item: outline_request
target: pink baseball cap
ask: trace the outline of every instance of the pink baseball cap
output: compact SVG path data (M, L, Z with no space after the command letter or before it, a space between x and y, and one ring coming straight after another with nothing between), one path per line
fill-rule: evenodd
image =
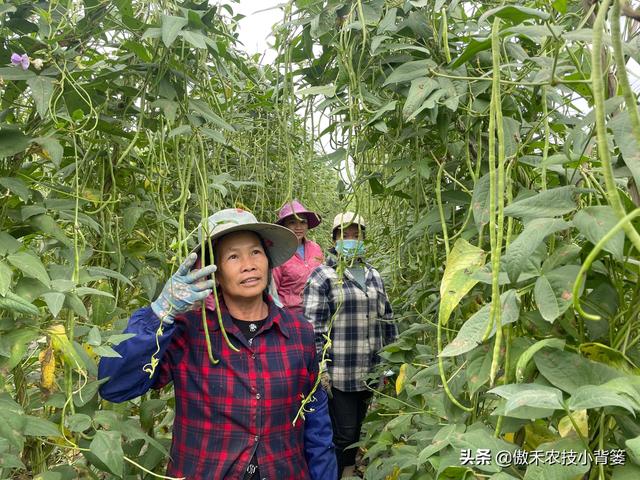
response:
M286 218L292 215L297 215L306 217L308 224L308 228L311 229L319 225L321 221L321 217L314 212L307 210L298 200L294 199L292 201L285 203L279 212L276 224L283 225Z

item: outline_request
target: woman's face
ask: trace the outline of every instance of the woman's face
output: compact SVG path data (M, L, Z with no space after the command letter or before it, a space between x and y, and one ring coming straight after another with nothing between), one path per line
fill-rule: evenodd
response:
M342 230L342 234L338 230L336 237L336 241L341 239L346 240L358 240L363 239L362 231L359 225L355 224L352 224Z
M225 296L225 301L234 301L239 302L260 297L267 287L269 270L269 265L267 256L256 233L247 231L240 231L226 235L216 243L216 249L217 267L216 278Z
M296 236L300 245L305 236L308 230L308 223L306 218L302 216L291 215L285 219L283 223L285 227L291 230Z

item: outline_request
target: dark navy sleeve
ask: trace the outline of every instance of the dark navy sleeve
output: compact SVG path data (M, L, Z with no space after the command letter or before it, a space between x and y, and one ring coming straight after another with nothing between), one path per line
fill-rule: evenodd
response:
M333 442L332 443L333 434L331 422L328 409L328 401L326 392L322 388L318 388L314 394L314 398L307 406L309 411L305 414L304 429L304 450L311 480L322 480L338 478L337 463Z
M156 333L160 324L159 318L155 315L150 307L144 307L134 312L129 321L124 333L132 333L136 335L114 347L115 351L120 354L122 358L112 357L101 357L98 368L98 379L110 377L108 381L100 386L99 392L103 399L118 403L140 396L149 390L157 380L161 366L157 364L153 377L143 370L145 365L149 364L154 353L157 360L162 360L176 328L174 324L163 326L163 334L156 340ZM159 346L159 352L155 353Z

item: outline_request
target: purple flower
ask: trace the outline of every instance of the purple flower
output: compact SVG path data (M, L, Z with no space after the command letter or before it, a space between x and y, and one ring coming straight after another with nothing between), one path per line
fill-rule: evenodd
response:
M11 57L11 61L13 65L17 66L20 65L23 70L27 70L29 68L30 62L29 58L27 54L24 54L20 55L16 53L13 53Z

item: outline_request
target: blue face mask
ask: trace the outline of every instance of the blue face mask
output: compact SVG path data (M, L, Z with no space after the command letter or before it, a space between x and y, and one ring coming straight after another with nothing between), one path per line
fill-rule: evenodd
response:
M336 251L346 257L359 257L363 256L365 252L365 248L363 240L348 239L343 240L336 240Z

